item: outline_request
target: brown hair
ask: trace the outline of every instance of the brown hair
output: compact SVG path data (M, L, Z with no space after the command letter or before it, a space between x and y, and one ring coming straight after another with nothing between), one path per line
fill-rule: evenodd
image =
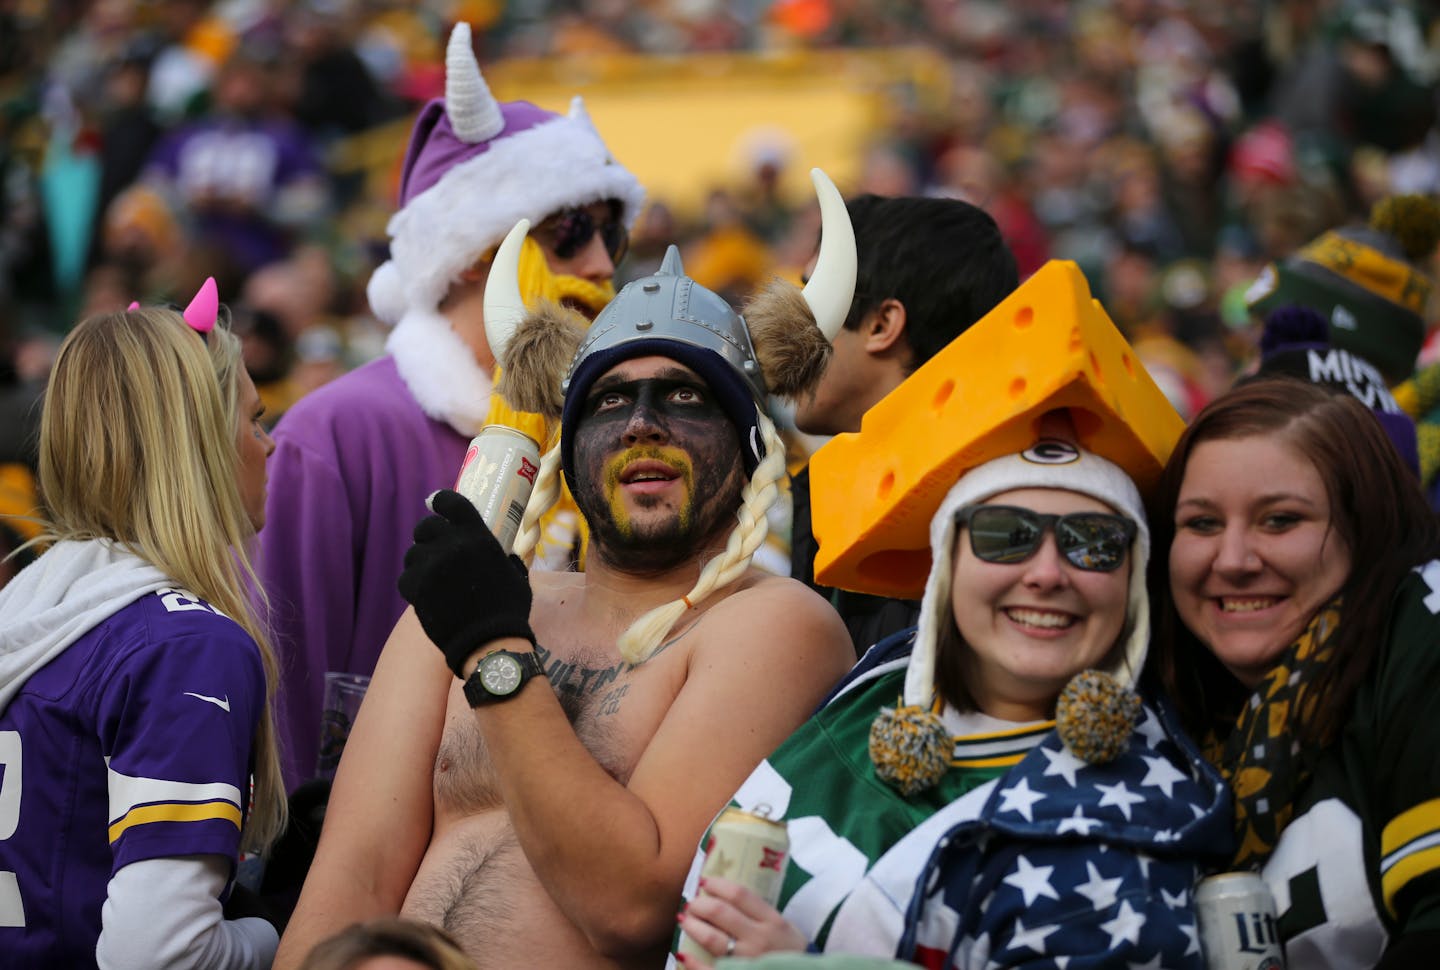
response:
M476 965L463 951L455 940L444 931L430 924L399 917L384 917L353 925L316 945L301 964L299 970L354 970L371 957L394 956L412 960L431 970L476 970Z
M1316 681L1317 702L1296 716L1296 734L1305 741L1323 745L1333 738L1357 689L1369 671L1387 625L1395 591L1410 570L1440 553L1440 524L1417 483L1373 414L1351 395L1332 394L1311 383L1288 378L1266 378L1233 389L1206 406L1182 435L1163 474L1152 521L1156 549L1168 549L1175 536L1174 512L1189 459L1195 447L1205 441L1266 437L1282 442L1312 463L1324 485L1330 505L1331 525L1350 553L1352 570L1339 590L1344 602L1341 625L1334 636L1334 655ZM1151 586L1157 599L1157 638L1152 651L1157 675L1176 705L1187 729L1199 735L1213 728L1224 736L1248 692L1179 620L1166 573L1157 571ZM1154 555L1151 569L1164 570L1168 556Z

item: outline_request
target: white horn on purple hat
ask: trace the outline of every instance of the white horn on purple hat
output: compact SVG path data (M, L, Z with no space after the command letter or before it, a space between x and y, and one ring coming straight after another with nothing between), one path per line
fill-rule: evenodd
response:
M828 176L820 168L812 168L811 175L821 210L822 222L821 243L816 265L803 293L819 328L828 340L832 342L844 324L852 302L857 270L857 260L854 234L843 197Z
M446 81L445 110L456 136L463 142L474 144L489 140L503 130L505 122L498 103L490 91L482 76L472 48L471 29L468 23L460 22L455 25L449 39L446 54Z
M525 318L527 311L518 283L519 262L523 244L530 227L529 219L521 219L510 231L500 245L491 263L483 298L483 312L487 341L494 358L499 361L520 322Z

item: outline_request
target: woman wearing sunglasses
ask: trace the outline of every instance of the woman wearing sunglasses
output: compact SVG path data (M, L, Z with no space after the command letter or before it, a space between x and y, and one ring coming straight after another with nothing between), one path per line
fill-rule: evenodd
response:
M1440 941L1440 785L1440 529L1411 473L1368 408L1347 394L1334 395L1308 382L1271 378L1234 389L1201 412L1180 440L1167 467L1157 507L1174 510L1159 539L1168 544L1170 583L1155 659L1183 720L1236 788L1236 868L1259 869L1275 894L1290 967L1436 967Z
M713 956L799 949L889 956L930 966L1060 965L1202 967L1190 893L1203 857L1229 844L1228 796L1221 781L1155 704L1143 704L1130 689L1145 659L1149 636L1146 566L1150 545L1139 492L1120 467L1065 440L1044 440L1018 454L997 458L963 475L941 505L930 526L933 559L917 629L875 646L822 710L761 765L734 799L738 806L785 818L792 850L778 911L727 879L706 878L681 912L680 928ZM709 965L704 957L685 956L683 966Z

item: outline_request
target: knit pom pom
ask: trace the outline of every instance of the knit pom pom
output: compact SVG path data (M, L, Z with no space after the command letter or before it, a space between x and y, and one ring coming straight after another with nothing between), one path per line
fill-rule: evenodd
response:
M1109 674L1095 670L1086 670L1074 676L1060 694L1057 704L1057 732L1066 746L1077 758L1092 764L1101 764L1111 761L1124 751L1140 717L1141 701L1133 691L1123 686Z
M903 795L910 796L934 786L946 773L954 748L954 740L936 714L921 706L903 706L882 710L872 722L869 738L869 754L879 776Z
M394 326L406 312L407 304L404 288L399 269L393 260L386 260L372 275L367 285L367 297L372 310L380 321L389 326Z
M1329 326L1323 315L1312 308L1294 304L1289 304L1275 309L1266 315L1260 345L1262 356L1267 356L1276 351L1295 345L1327 345L1329 341Z
M1410 260L1419 261L1429 257L1440 240L1440 201L1425 195L1412 194L1388 197L1377 202L1371 211L1370 227L1394 236Z

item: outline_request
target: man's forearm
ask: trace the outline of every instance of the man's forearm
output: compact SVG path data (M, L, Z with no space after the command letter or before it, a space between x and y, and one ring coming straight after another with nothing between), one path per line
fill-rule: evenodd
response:
M315 945L354 923L380 916L398 914L406 895L395 880L378 881L368 860L357 859L356 867L313 869L307 879L299 901L282 937L273 970L292 970L300 965Z
M645 802L609 775L579 741L554 694L542 683L535 683L510 700L477 708L476 717L495 765L500 788L522 849L538 878L557 905L602 954L621 954L652 947L673 930L673 911L678 902L679 881L661 870L660 828Z

